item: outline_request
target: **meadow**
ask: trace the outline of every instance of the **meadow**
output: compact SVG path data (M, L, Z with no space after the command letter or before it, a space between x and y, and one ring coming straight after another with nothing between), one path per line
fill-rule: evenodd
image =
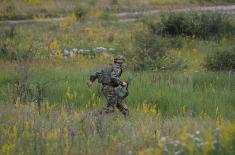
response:
M105 101L101 94L99 85L94 85L93 89L89 90L85 83L90 73L98 68L102 67L102 61L92 60L87 60L83 58L77 58L72 61L64 60L39 61L30 64L30 79L21 81L29 84L29 88L34 95L34 98L28 98L27 104L20 97L24 98L24 94L19 94L11 83L19 78L15 70L18 64L6 64L6 62L1 62L5 71L1 76L1 126L0 130L1 134L1 154L8 154L122 154L234 154L234 136L235 132L234 117L234 72L184 72L136 72L126 71L122 79L133 78L129 89L130 95L126 101L130 111L130 117L126 119L117 111L113 114L95 117L90 113L105 106ZM39 100L38 86L43 88L43 100ZM13 89L15 94L11 94ZM97 66L100 62L101 66Z
M79 19L82 16L92 16L96 14L104 14L118 12L130 12L144 10L174 8L178 8L186 6L196 6L219 5L226 5L233 4L235 0L137 0L133 1L129 0L102 0L98 1L94 0L89 0L85 1L81 0L59 0L55 1L51 0L2 0L0 3L0 19L3 20L10 19L14 20L25 19L36 19L41 18L56 17L67 16L73 13L75 13Z
M157 17L144 17L132 23L119 22L114 18L96 12L92 18L77 19L73 13L63 20L58 22L23 24L15 25L1 24L0 29L0 124L0 154L108 154L137 154L142 155L147 154L159 155L164 154L169 155L173 154L186 155L190 154L219 155L233 155L235 151L235 56L235 49L234 45L235 27L234 16L215 14L182 14L176 15L168 14ZM100 85L96 82L90 90L86 84L90 74L113 62L115 54L123 54L126 58L122 80L132 79L129 88L129 95L125 101L130 111L130 117L126 118L116 110L113 114L96 116L92 115L93 112L105 106L105 100L102 94ZM75 48L88 52L65 57L65 51L69 51ZM104 47L108 50L98 53L93 51L97 47ZM175 0L163 1L175 4ZM33 0L31 5L39 5L39 0L37 4Z

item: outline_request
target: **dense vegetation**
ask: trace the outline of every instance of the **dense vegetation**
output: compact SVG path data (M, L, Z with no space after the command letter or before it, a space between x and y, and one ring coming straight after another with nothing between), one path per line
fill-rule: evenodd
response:
M93 16L97 14L104 14L112 12L123 12L123 11L127 12L139 10L148 10L152 9L161 8L175 7L197 5L195 6L222 4L220 5L229 4L233 4L235 0L174 0L134 0L136 1L128 0L99 0L101 1L93 0L59 0L55 1L51 0L2 0L0 3L0 20L13 19L33 19L49 17L57 17L66 16L73 13L79 18L82 16L90 15Z
M233 15L208 13L198 14L164 14L159 17L144 17L132 23L120 22L106 14L102 14L98 11L94 13L91 21L89 8L77 6L76 13L68 13L68 17L61 21L55 22L12 25L6 24L0 24L0 154L160 154L218 154L234 155L235 151L235 117L234 113L235 91L235 45L235 24ZM131 79L131 83L129 87L130 95L125 100L130 110L130 117L126 119L118 112L109 115L94 117L91 113L106 105L99 86L96 82L91 90L87 88L86 81L91 73L111 63L115 54L123 54L126 58L122 80ZM126 3L135 3L131 1L113 0L111 6L107 6L111 11L125 10ZM191 5L191 1L186 1L171 0L162 2L154 1L146 1L147 9L151 3L165 4L186 3ZM45 3L53 3L53 1L33 1L17 2L26 5L34 5L37 9ZM83 5L101 9L98 1L86 1ZM69 5L76 1L72 1L58 1L58 5L62 3ZM144 1L137 1L133 9L137 8ZM10 3L16 4L17 1L3 1L4 5ZM211 3L223 2L225 1L207 1ZM58 13L46 10L54 15ZM200 4L205 1L196 1Z
M193 13L183 14L182 13L176 14L177 13L171 14L163 14L160 19L153 20L150 16L142 19L143 24L141 28L134 35L135 39L134 56L137 60L136 65L137 69L144 69L148 68L155 69L172 69L181 70L189 67L187 63L184 58L185 54L182 53L182 57L176 55L176 51L184 49L184 46L188 46L188 40L193 41L200 41L206 43L210 42L218 45L214 45L222 48L215 48L205 43L203 50L210 53L207 58L205 63L205 67L209 69L228 69L226 70L233 69L234 63L234 56L233 41L229 43L229 41L223 41L224 38L229 38L233 39L235 35L235 28L234 17L230 16L226 14L208 13L197 14ZM212 48L213 51L209 52L207 48ZM169 53L172 49L174 52ZM188 48L192 48L189 44ZM226 46L224 43L226 42Z
M35 57L37 58L48 57L53 50L57 56L62 56L65 49L81 48L91 50L87 54L95 56L95 53L91 51L96 47L101 46L114 49L111 53L122 52L128 59L128 67L137 70L149 69L154 70L162 69L173 70L195 69L195 64L197 69L205 67L209 69L233 69L234 62L233 59L234 52L233 48L235 32L234 17L224 14L174 14L165 14L160 19L152 20L148 16L134 23L129 24L123 23L119 23L112 19L105 19L97 17L92 24L88 21L76 22L78 20L72 16L59 22L45 24L41 23L30 25L11 26L3 25L0 34L2 39L0 42L0 48L1 50L0 57L10 60L16 60L21 57ZM215 60L218 55L215 51L222 50L225 48L227 52L220 52L221 57L226 57L219 60L227 62L220 62ZM226 67L212 67L215 66L221 66L221 63L226 63ZM195 59L187 58L190 53L190 57L195 56ZM227 53L231 60L227 61ZM196 60L201 62L194 62Z

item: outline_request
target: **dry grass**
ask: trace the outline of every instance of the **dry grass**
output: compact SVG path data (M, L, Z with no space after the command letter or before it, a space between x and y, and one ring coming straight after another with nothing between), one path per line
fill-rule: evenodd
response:
M194 0L196 1L188 0L163 0L165 1L159 0L134 0L136 1L128 0L104 0L96 1L92 0L88 1L76 0L68 0L70 1L60 0L56 1L52 0L47 1L45 0L27 0L21 1L15 0L7 1L9 0L4 0L0 2L0 19L31 19L35 17L52 17L65 16L72 13L75 8L83 7L87 12L92 12L95 10L108 10L116 12L125 11L147 10L151 9L155 9L161 7L166 7L189 6L189 5L220 4L233 3L233 0L213 0L215 1L207 0Z
M226 154L231 154L233 150L231 147L235 132L235 124L231 122L222 120L222 118L215 120L206 117L202 118L183 117L169 118L162 118L159 113L149 113L131 108L131 114L130 118L126 119L119 113L97 117L89 115L89 110L75 110L69 111L64 108L55 108L53 104L44 103L40 115L36 104L32 103L28 105L23 105L17 102L16 105L1 105L0 112L1 127L0 128L0 152L3 154L35 154L39 153L48 154L98 154L102 153L109 154L147 154L171 154L179 152L184 153L199 154L203 153L208 154L213 151L221 151ZM221 139L216 139L217 135Z

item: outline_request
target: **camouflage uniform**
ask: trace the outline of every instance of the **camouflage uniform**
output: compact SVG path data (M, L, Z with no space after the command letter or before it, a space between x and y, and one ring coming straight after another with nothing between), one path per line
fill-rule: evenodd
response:
M121 76L122 72L122 62L118 62L120 61L116 59L116 61L114 60L115 63L111 66L110 66L112 70L111 73L111 81L109 82L102 81L102 92L104 95L107 101L107 106L99 112L102 113L109 113L114 112L114 111L116 107L121 111L124 116L128 116L129 112L127 107L123 101L119 96L116 89L119 85L122 85L122 82L119 77ZM98 78L99 80L99 76L102 74L101 71L99 72L97 72L90 76L90 81L93 82Z

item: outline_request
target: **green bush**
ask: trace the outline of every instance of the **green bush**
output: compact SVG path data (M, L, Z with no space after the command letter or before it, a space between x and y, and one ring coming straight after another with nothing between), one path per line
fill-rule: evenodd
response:
M135 50L134 54L135 62L135 68L136 70L153 69L159 68L160 64L159 62L160 62L161 57L163 57L166 50L165 42L162 40L160 36L155 34L148 30L144 30L135 34Z
M184 60L174 52L168 52L172 49L178 49L183 47L183 42L181 37L163 37L156 32L158 31L155 26L157 24L150 18L146 18L141 21L142 22L144 26L143 26L142 30L134 33L134 50L135 52L130 56L133 64L134 64L134 69L137 70L156 70L161 69L166 70L164 69L171 70L181 70L187 67L185 60Z
M217 49L213 54L208 56L206 60L206 64L205 65L208 69L213 70L235 70L235 46L231 47L226 47L228 48L223 47Z
M211 13L195 14L197 13L189 14L181 13L177 14L174 13L166 15L162 15L160 23L157 24L153 27L158 30L158 33L163 35L163 36L167 35L174 36L193 36L204 39L212 38L217 37L217 38L225 35L229 35L234 36L235 34L235 26L233 18L226 14L216 13Z
M85 17L86 15L87 17L88 9L85 5L83 6L79 6L74 9L74 13L77 19L79 20L83 20Z

